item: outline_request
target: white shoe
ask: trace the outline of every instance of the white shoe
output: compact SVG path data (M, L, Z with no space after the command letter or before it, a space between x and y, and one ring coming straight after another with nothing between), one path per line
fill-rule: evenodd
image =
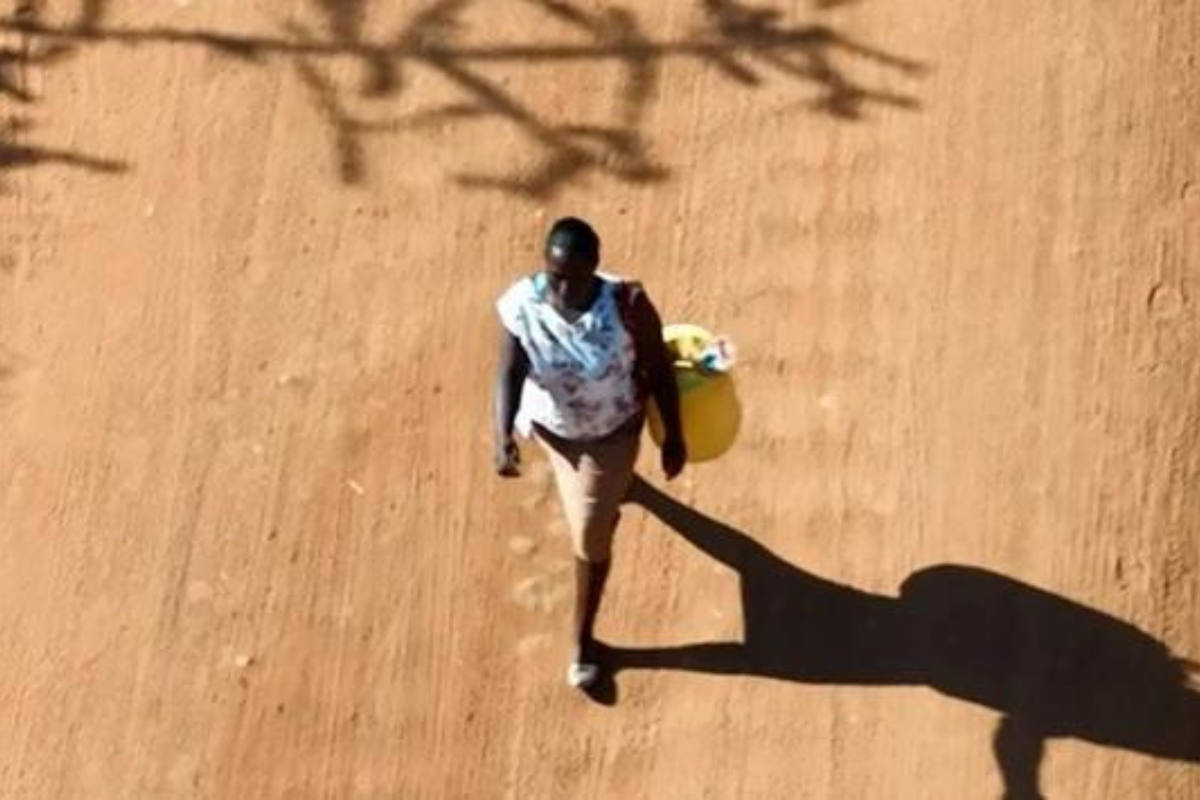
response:
M568 666L567 675L567 682L569 686L579 689L587 689L595 683L599 676L599 668L597 664L574 661Z

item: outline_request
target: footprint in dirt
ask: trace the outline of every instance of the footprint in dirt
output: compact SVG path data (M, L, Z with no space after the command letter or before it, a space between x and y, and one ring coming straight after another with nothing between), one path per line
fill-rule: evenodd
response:
M514 536L509 539L508 544L509 550L515 555L522 557L528 557L534 554L537 550L537 543L531 538L524 536Z
M556 583L550 577L543 575L536 575L521 580L515 586L513 592L513 599L518 605L527 610L547 614L553 612L568 595L568 586Z
M538 633L525 636L518 640L516 646L516 650L519 656L524 657L529 657L547 650L551 645L553 638L550 633Z
M38 374L31 360L10 349L0 345L0 405L14 402L24 395Z
M552 503L554 491L554 481L552 473L548 463L537 461L530 464L526 469L530 487L527 496L521 501L520 505L523 510L540 513L546 510Z

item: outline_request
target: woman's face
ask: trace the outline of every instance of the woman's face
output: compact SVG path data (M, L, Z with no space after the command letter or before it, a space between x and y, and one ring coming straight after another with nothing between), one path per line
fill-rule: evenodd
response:
M562 290L573 287L590 286L590 282L596 271L596 260L578 257L556 258L551 253L546 260L545 271L549 281L556 290Z

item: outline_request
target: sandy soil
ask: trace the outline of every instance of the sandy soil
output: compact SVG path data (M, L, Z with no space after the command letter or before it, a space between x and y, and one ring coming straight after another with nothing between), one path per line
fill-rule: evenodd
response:
M973 798L1043 794L1050 798L1200 798L1200 702L1177 658L1200 659L1200 148L1200 4L1185 0L946 2L517 1L215 0L2 0L0 13L0 627L0 796L16 798L454 797ZM489 473L488 407L496 293L534 263L545 224L564 212L591 217L605 237L609 268L642 277L670 320L704 322L737 340L746 424L735 452L663 488L648 448L643 471L674 500L648 489L626 516L600 629L620 670L599 703L562 686L571 567L546 468L532 451L524 481L502 484Z

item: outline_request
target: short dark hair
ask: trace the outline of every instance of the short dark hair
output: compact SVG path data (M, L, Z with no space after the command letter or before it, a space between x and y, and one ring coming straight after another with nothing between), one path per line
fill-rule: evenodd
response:
M595 262L599 259L600 240L593 228L584 220L573 217L565 217L556 221L551 228L546 241L546 256L561 261L579 259Z

